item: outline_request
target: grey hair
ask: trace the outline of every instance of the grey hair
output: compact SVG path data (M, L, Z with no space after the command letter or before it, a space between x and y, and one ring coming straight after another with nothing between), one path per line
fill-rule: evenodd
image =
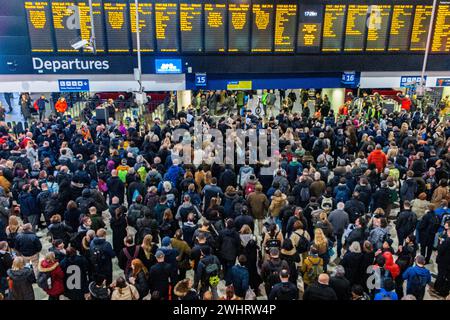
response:
M355 253L361 253L361 246L359 242L355 241L350 245L349 250L350 252Z
M333 273L335 277L336 276L345 276L345 270L343 266L341 265L337 265Z

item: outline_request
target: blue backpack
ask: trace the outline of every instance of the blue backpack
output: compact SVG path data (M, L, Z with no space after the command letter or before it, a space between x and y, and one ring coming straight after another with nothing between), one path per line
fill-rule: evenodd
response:
M336 197L335 195L336 202L344 202L344 203L349 200L349 188L346 186L338 186L336 190Z

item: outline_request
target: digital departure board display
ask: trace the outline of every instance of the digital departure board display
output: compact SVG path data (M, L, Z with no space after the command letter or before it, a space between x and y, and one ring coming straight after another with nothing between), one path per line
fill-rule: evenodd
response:
M113 1L104 1L105 20L106 26L106 32L108 40L108 52L129 52L129 32L128 34L129 27L127 4L126 0L117 0Z
M177 3L173 2L174 3L155 3L155 26L157 45L157 50L160 52L178 52L178 30L178 7Z
M74 45L82 40L91 41L93 24L95 28L96 50L101 53L128 53L137 51L137 27L140 33L140 48L143 53L192 54L283 54L345 53L403 54L407 52L421 54L425 50L432 11L431 0L359 0L355 1L337 0L138 0L138 22L136 15L135 0L92 0L94 20L91 24L90 0L10 0L23 2L23 15L27 21L22 26L23 34L27 26L30 47L32 53L91 53L90 45L74 49ZM436 54L450 54L450 0L438 0L435 14L432 22L433 30L429 52ZM6 30L0 28L0 34Z
M252 7L252 26L251 49L252 52L272 52L273 48L273 38L274 16L274 7L273 3L261 1L257 3L253 2Z
M432 6L421 5L417 5L415 9L415 14L413 22L410 45L410 51L425 51L426 44L427 40L428 28L430 22L432 10Z
M31 46L31 52L54 52L52 37L51 28L51 20L49 2L47 1L26 1L25 6L27 17L28 27Z
M388 51L404 51L408 50L409 46L409 36L412 24L414 7L413 5L394 5L392 14L390 31L389 36L389 42Z
M151 0L145 0L149 2L146 2L140 0L138 4L139 27L140 43L140 47L142 52L154 52L154 20L153 3L151 3ZM133 51L137 51L136 20L136 8L134 0L130 0L130 20L130 24L132 36L133 47Z
M205 20L204 24L205 46L205 52L225 52L226 48L226 32L227 10L227 6L226 2L220 3L215 2L213 3L204 3Z
M249 52L250 48L250 1L246 0L230 0L228 7L228 52Z
M306 5L300 4L299 9L299 20L297 36L297 52L320 52L320 46L322 30L323 12L323 6L319 5Z
M79 25L78 17L76 14L76 9L74 1L61 1L54 0L52 3L52 8L53 24L55 35L57 51L60 52L79 52L71 46L72 44L79 41L79 32L77 28Z
M180 3L180 20L181 42L181 50L184 52L203 52L202 22L203 18L202 13L202 5L200 2L196 3L191 1L188 3Z
M439 52L441 53L450 52L450 1L446 2L442 2L438 7L436 16L435 25L432 42L431 52Z
M345 40L344 51L355 52L364 51L364 43L366 26L368 9L368 5L349 5L347 12L347 17L345 33Z
M323 28L322 51L325 52L337 52L341 51L342 47L342 41L344 33L344 21L346 10L346 5L326 5L325 8Z
M100 0L93 0L92 2L95 33L95 43L97 52L105 52L105 47L103 19L103 8ZM86 0L82 1L78 1L78 5L80 25L81 38L84 40L90 41L91 37L91 22L89 2ZM89 52L89 49L85 49L85 51Z
M367 32L366 47L366 51L385 51L387 42L387 37L389 21L391 10L391 5L370 5L369 8L369 16L367 22Z
M274 52L294 52L295 48L295 37L297 26L297 4L293 3L280 3L276 4L275 23L274 46Z

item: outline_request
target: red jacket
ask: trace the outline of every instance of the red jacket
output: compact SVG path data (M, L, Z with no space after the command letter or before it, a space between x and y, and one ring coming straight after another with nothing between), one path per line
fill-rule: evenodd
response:
M393 279L395 280L400 274L400 268L394 261L392 254L389 252L384 252L383 255L385 259L385 269L390 271L391 274Z
M39 272L50 272L51 281L52 285L51 289L45 290L49 296L58 296L64 293L64 273L60 266L58 262L51 263L45 260L42 260L38 268Z
M373 163L376 167L378 172L381 173L384 169L387 163L386 155L380 150L379 150L375 149L377 150L372 151L368 157L368 161L369 165Z
M64 113L67 109L68 106L66 101L58 100L55 105L55 107L56 111L60 113Z
M410 99L408 98L402 98L401 101L401 109L403 109L407 111L410 111L410 108L412 103Z

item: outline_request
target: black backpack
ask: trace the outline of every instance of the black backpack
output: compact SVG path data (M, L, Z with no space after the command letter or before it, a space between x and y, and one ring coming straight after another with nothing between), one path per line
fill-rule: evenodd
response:
M103 245L95 245L91 251L90 249L90 260L95 269L100 268L105 259L104 251L103 249Z
M282 264L280 260L279 264L276 265L271 261L268 262L269 266L269 272L270 272L267 278L267 285L268 283L271 287L276 284L280 282L280 278L279 275L282 269L283 264Z
M296 294L297 293L293 292L293 288L290 284L289 282L282 284L276 296L276 300L286 300L284 301L294 300L296 295Z
M417 273L415 273L408 281L411 294L413 294L417 299L421 299L423 297L427 283L426 282L426 278L421 276Z
M310 243L304 235L305 234L300 234L296 232L293 232L299 236L299 239L296 248L297 253L301 254L309 251Z

